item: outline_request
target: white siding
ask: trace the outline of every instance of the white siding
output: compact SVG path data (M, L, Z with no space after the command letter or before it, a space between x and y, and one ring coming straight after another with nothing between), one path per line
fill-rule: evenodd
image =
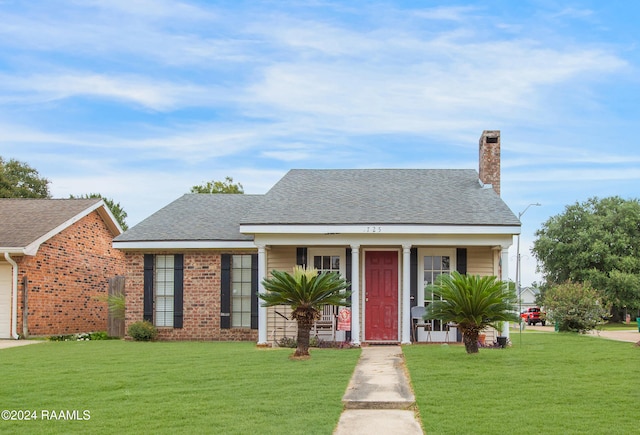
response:
M282 305L284 306L269 307L267 310L267 322L268 342L272 344L277 344L277 341L286 336L286 337L295 339L297 335L297 326L295 321L291 319L291 307ZM268 250L267 269L267 276L273 270L292 272L293 268L296 264L296 247L286 246L273 246ZM290 318L286 320L283 316Z
M0 263L0 338L6 339L7 338L11 338L11 305L12 269L11 265L4 263Z

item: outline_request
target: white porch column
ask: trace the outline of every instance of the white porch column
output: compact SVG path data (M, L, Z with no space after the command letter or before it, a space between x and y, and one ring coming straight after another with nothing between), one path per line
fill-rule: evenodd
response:
M401 344L411 344L411 319L410 282L411 278L410 273L410 256L411 244L407 245L403 245L403 257L402 280L402 335Z
M258 314L258 345L266 345L268 344L267 308L262 306L262 300L259 299ZM258 291L260 294L264 294L265 290L262 284L263 279L266 277L266 262L265 245L258 245Z
M351 284L352 293L351 302L351 336L352 344L358 346L360 345L360 301L361 296L359 280L360 272L360 264L359 245L351 245L352 260Z
M508 274L509 270L508 265L509 263L508 246L503 246L501 252L501 267L502 275L500 278L501 280L506 282L508 279ZM503 330L501 332L503 336L510 337L510 327L509 322L504 322Z

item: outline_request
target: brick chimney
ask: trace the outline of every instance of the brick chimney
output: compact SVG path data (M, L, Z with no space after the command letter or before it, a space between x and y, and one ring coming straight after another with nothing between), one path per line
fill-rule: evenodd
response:
M479 180L484 185L491 185L498 195L500 195L500 130L484 130L479 141Z

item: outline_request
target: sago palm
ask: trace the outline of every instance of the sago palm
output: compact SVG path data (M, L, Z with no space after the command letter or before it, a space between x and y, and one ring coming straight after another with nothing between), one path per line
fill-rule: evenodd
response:
M350 285L340 275L334 272L324 272L320 273L314 268L307 269L296 265L292 274L275 270L271 272L271 278L266 278L261 282L267 293L259 294L265 307L280 305L289 305L292 310L291 317L297 321L297 349L293 356L309 356L310 331L315 321L321 318L322 306L329 305L346 306L349 293L343 291Z
M499 280L494 276L487 276L483 277L468 275L463 275L454 271L451 275L441 275L434 285L427 288L434 293L434 298L442 298L431 303L426 309L425 320L437 319L447 323L455 323L461 331L467 353L478 353L478 334L489 325L498 329L496 323L503 321L518 321L515 311L516 294L514 290L506 283Z

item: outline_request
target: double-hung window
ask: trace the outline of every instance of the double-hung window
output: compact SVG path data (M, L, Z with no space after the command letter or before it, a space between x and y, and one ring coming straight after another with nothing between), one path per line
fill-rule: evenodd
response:
M155 255L155 268L154 272L155 278L155 293L154 316L155 325L159 327L173 327L174 307L174 255Z
M252 302L252 255L245 255L232 255L231 280L232 284L231 299L231 328L251 328Z
M144 254L144 271L143 318L159 327L183 328L183 268L184 258L183 254L167 255Z

